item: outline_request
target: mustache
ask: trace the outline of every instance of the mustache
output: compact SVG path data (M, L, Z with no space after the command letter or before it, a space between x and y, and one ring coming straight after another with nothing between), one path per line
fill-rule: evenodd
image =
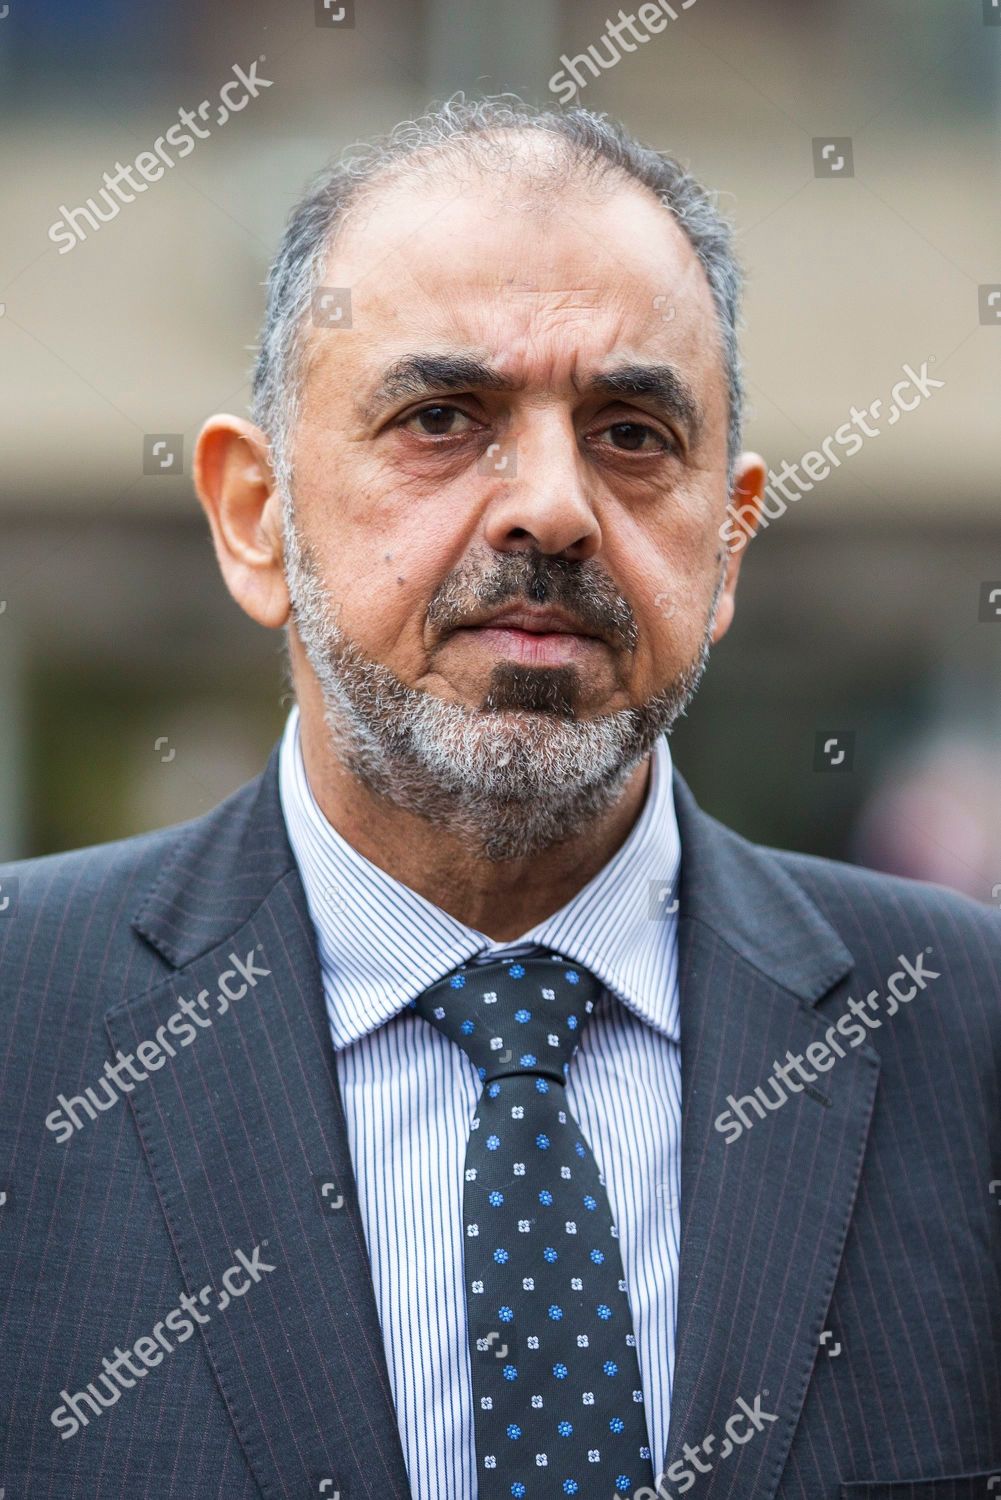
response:
M610 644L621 649L634 650L639 635L634 612L605 569L595 564L556 557L535 550L496 555L481 562L475 557L465 561L447 577L433 595L427 610L427 621L440 637L463 626L484 608L495 609L522 601L560 606L587 631L602 637Z

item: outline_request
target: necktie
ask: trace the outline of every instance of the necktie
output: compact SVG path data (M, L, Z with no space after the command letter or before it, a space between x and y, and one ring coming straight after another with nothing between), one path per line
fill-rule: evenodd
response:
M548 1500L577 1495L582 1500L614 1500L653 1482L635 1341L615 1225L600 1169L566 1103L565 1077L602 985L588 970L544 951L522 960L465 965L426 990L413 1008L470 1056L483 1086L467 1144L463 1200L464 1266L476 1433L478 1500Z

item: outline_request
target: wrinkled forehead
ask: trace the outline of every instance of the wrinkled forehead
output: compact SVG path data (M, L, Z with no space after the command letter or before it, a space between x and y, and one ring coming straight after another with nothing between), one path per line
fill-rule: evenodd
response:
M722 389L720 327L709 285L699 260L676 220L648 189L618 174L556 176L547 166L541 177L518 162L497 170L446 157L432 172L403 176L367 194L342 225L327 253L320 281L350 313L350 327L315 323L307 332L307 375L333 371L362 385L405 350L454 347L473 351L515 381L561 384L574 381L615 357L669 357L686 365L689 382L705 385L704 402L712 405L714 383Z

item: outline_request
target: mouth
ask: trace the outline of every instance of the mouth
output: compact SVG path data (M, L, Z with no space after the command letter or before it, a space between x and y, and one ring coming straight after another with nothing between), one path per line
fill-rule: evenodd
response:
M494 656L499 655L523 665L558 666L580 661L597 651L607 649L605 641L565 613L552 607L529 608L519 607L501 611L469 626L458 628L453 636L466 639Z

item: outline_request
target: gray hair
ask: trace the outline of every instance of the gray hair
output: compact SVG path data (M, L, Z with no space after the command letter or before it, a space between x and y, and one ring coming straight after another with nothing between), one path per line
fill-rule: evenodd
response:
M509 94L468 101L461 92L415 120L398 124L390 133L353 146L314 178L290 215L267 281L267 305L253 379L251 416L270 441L272 463L281 494L291 500L291 441L300 410L302 367L312 297L332 241L348 214L375 182L431 168L449 151L480 162L494 153L493 167L510 169L510 149L497 147L496 133L511 130L544 134L555 150L555 171L589 174L596 179L615 172L648 188L675 217L703 268L717 309L728 388L728 491L732 490L736 460L740 451L744 396L738 345L742 273L733 253L731 224L718 210L714 195L673 159L641 144L608 116L583 109L538 109ZM527 170L530 176L544 170L533 163Z

